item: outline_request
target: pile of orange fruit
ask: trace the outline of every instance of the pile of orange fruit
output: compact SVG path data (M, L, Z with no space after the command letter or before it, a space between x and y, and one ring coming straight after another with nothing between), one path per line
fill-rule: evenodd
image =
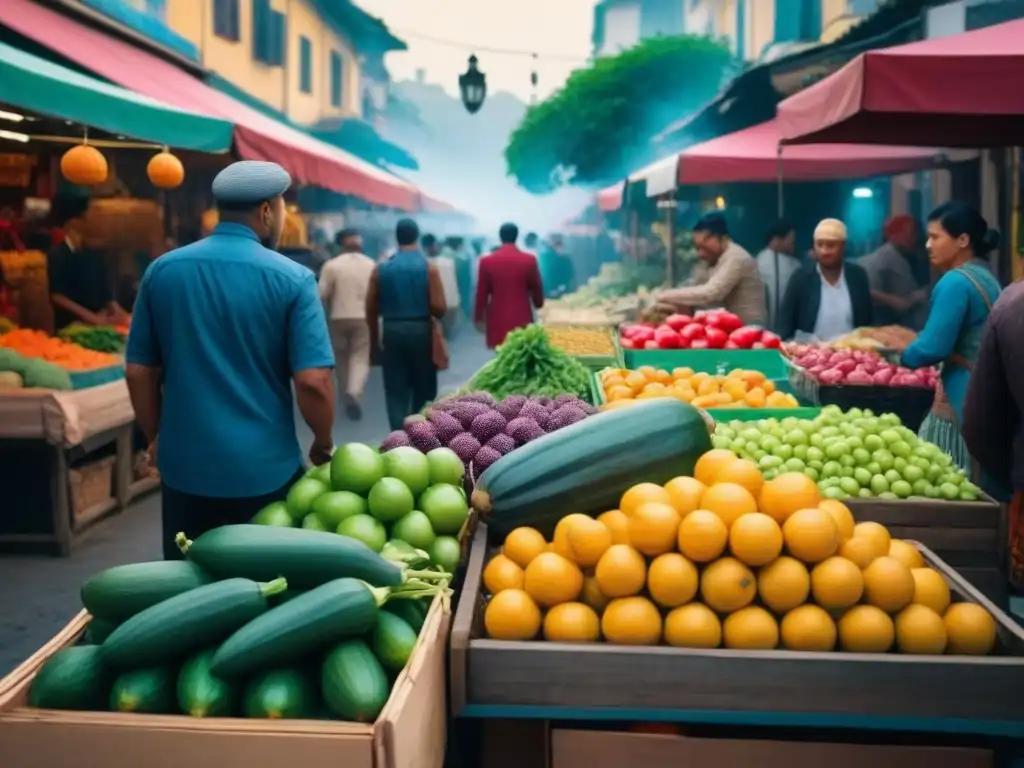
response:
M956 602L943 575L928 565L916 545L892 537L886 527L874 522L856 522L849 508L840 501L821 498L816 483L800 473L785 473L765 482L755 463L717 448L700 457L692 477L678 477L663 485L641 483L626 490L617 508L595 517L573 513L560 520L549 543L535 528L521 527L509 532L500 551L486 565L482 579L489 598L484 615L485 631L491 639L521 641L539 638L559 642L605 642L628 645L668 644L675 647L877 653L985 655L993 651L997 641L995 618L984 608L971 602Z
M775 384L760 371L735 369L724 375L695 372L690 367L679 367L670 372L650 366L642 366L634 370L609 368L600 372L599 377L606 403L601 410L618 408L636 401L654 398L673 397L701 408L797 408L800 404L793 395L775 390Z
M67 342L38 330L18 328L0 336L0 348L8 348L27 358L38 358L59 366L69 371L85 371L117 365L119 361L116 356L87 349L77 344Z

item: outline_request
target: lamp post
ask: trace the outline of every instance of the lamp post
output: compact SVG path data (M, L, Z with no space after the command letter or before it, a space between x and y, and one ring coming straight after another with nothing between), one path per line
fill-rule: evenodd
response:
M475 55L470 55L468 62L468 68L466 72L459 76L459 85L462 101L469 114L474 114L479 111L486 97L486 75L477 68L478 60Z

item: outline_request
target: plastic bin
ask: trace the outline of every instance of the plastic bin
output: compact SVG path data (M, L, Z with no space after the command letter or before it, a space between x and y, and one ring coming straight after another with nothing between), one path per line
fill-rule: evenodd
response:
M116 365L90 370L69 372L73 390L85 389L110 383L125 378L125 369L123 365Z
M767 378L777 381L787 378L787 363L780 351L772 349L744 350L631 350L624 350L625 367L634 369L643 365L648 365L671 371L675 367L691 367L695 372L724 373L734 369L756 370L764 373Z

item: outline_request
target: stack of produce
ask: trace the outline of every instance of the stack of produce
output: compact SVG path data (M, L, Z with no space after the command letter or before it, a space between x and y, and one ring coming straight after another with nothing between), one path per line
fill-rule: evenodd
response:
M65 391L73 389L69 371L56 364L39 358L30 358L12 349L5 348L0 344L0 388L13 389L24 387Z
M566 326L552 326L548 325L545 329L552 346L574 357L599 356L607 357L616 355L616 351L610 331L602 329Z
M832 346L836 348L867 349L883 349L901 351L911 344L917 336L916 332L902 326L890 325L890 326L858 328L849 334L832 342Z
M891 363L876 352L868 350L797 344L787 344L785 351L790 360L821 385L866 385L927 388L934 389L939 376L937 368L931 367L913 370Z
M697 311L693 316L678 314L668 315L660 324L644 323L623 325L620 330L620 345L625 349L663 350L668 349L778 349L782 344L778 336L757 326L745 326L737 316L724 310Z
M122 353L126 342L126 329L109 326L93 326L80 323L72 323L61 330L58 337L63 340L93 351L107 353Z
M633 371L625 369L605 369L599 375L606 403L601 410L610 410L641 400L672 397L704 409L741 408L799 408L799 402L793 395L776 390L773 382L760 371L735 369L724 375L695 372L689 367L676 368L670 372L650 366L642 366Z
M713 439L714 447L731 451L743 458L755 461L768 479L785 472L799 472L816 481L823 495L834 500L848 497L896 499L917 498L974 501L980 498L981 492L939 447L921 439L912 431L901 425L899 418L893 414L876 415L870 410L852 409L845 412L835 406L826 406L814 420L790 418L717 424Z
M83 348L77 344L68 342L48 335L41 331L29 329L16 329L0 336L0 348L11 350L27 358L44 360L59 366L68 371L85 371L118 365L119 361L116 356Z
M349 443L338 447L329 463L311 470L291 488L285 501L270 503L252 519L255 524L278 527L296 527L335 534L360 541L372 550L394 559L417 565L431 564L453 574L457 567L461 552L458 536L468 517L469 510L463 486L463 462L452 450L440 448L425 453L408 446L398 446L384 454L365 444Z
M534 324L511 332L497 350L496 356L475 375L471 386L477 390L483 390L499 400L514 395L555 398L560 395L569 395L584 400L590 396L589 371L581 362L553 346L543 326Z
M111 568L90 578L81 588L82 603L92 616L83 643L60 650L43 665L29 689L29 705L38 708L191 715L196 717L329 718L372 723L383 708L392 689L389 680L406 666L426 616L426 604L438 594L447 594L447 574L429 573L419 576L377 554L355 539L309 530L241 525L219 527L183 544L188 560L130 564Z
M914 544L893 538L885 527L873 522L856 523L850 510L839 501L821 499L814 483L799 473L789 473L764 482L755 464L714 450L699 459L693 476L679 476L662 485L641 482L625 491L616 508L594 517L576 513L561 518L549 543L537 529L524 526L511 531L484 570L483 583L490 597L484 615L484 631L493 639L511 641L543 639L555 642L605 642L623 645L667 645L684 648L826 652L882 653L987 655L996 649L996 621L986 609L971 602L955 602L944 576L928 565Z

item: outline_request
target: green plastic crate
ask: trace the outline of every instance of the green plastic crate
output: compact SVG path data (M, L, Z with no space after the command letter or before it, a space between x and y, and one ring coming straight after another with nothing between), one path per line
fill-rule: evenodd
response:
M734 369L739 369L760 371L774 381L782 380L788 378L788 370L785 359L779 350L770 349L746 350L635 350L625 349L624 353L625 367L631 369L646 365L670 371L678 367L691 367L695 372L724 373Z

